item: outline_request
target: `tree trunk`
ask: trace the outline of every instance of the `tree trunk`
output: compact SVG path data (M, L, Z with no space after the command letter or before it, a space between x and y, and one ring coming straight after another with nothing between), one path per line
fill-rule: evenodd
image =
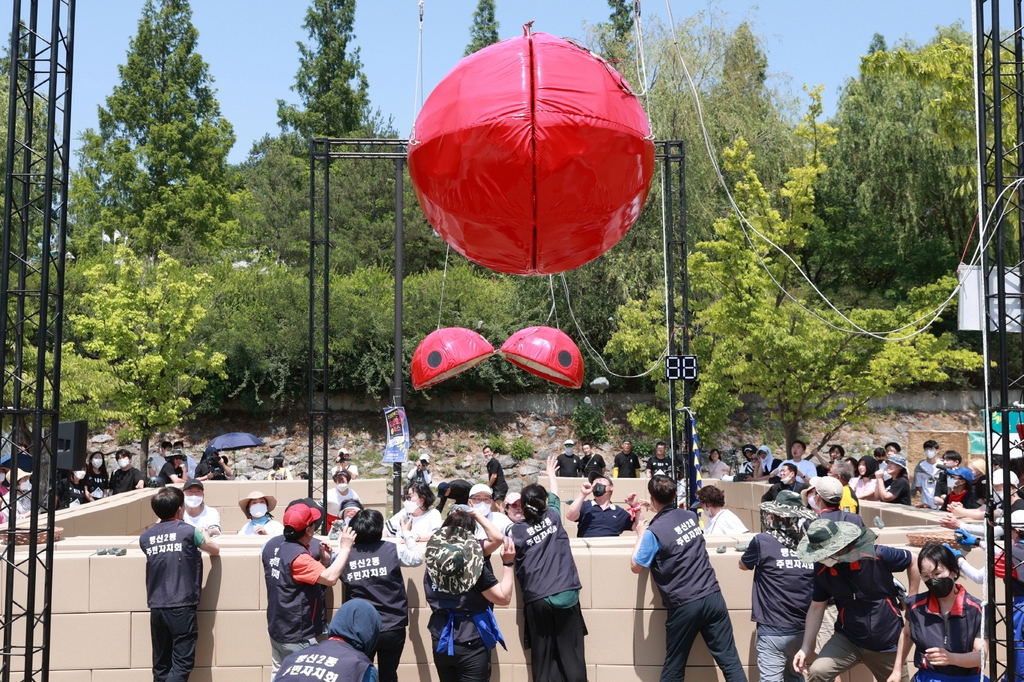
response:
M782 422L785 440L785 446L784 459L789 459L792 444L800 437L800 420L795 420L797 421Z
M151 431L144 431L142 434L141 442L142 462L145 463L148 459L149 446L151 434Z

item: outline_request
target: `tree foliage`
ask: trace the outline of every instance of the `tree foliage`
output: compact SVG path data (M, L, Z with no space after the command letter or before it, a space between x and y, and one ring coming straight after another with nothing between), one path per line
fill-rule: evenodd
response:
M73 179L72 201L73 207L72 248L81 253L95 252L101 245L101 235L125 235L138 252L153 258L161 250L180 254L192 261L200 260L202 252L218 249L233 221L227 178L227 155L234 142L232 127L221 115L207 66L196 50L198 33L191 21L191 10L187 0L146 0L136 36L131 40L126 63L119 67L119 82L98 112L99 130L89 129L83 134L79 168Z
M301 107L278 100L278 118L282 130L296 132L303 138L318 136L342 137L355 131L369 118L368 80L362 72L358 48L350 49L350 43L354 41L355 0L312 0L303 27L308 33L311 44L297 43L300 55L300 64L293 89L299 96Z
M141 437L144 450L153 431L174 428L188 412L195 397L203 391L210 375L220 374L225 354L210 351L198 338L196 332L209 307L211 277L191 270L164 254L160 254L155 264L140 259L127 247L119 247L112 265L94 265L83 275L90 286L82 301L90 313L72 315L70 319L86 355L106 364L117 383L109 399L130 426L133 434Z
M473 15L472 23L470 29L470 40L464 52L465 57L499 41L499 23L496 18L495 0L479 0Z

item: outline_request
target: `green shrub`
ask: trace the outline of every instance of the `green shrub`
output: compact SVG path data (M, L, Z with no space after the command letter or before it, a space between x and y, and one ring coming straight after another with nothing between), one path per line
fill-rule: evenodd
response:
M632 441L632 452L637 456L641 463L642 469L647 459L654 455L655 447L655 442L646 438L640 438Z
M509 446L503 434L497 434L492 436L491 436L487 443L491 448L494 454L499 455L508 454L508 450Z
M605 422L603 409L580 402L574 409L572 415L572 420L576 439L581 442L600 443L608 442L608 427Z
M534 453L534 447L528 439L520 437L515 439L512 443L510 453L513 459L517 461L522 461L531 458Z

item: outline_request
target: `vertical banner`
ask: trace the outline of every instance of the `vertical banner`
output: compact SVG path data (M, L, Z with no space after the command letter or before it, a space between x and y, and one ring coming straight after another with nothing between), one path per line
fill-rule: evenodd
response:
M692 447L692 458L689 463L690 469L690 481L692 481L692 487L690 491L690 499L689 501L692 506L696 501L696 491L702 487L701 464L701 459L699 441L695 419L692 414L688 412L688 416L692 437L691 445Z
M402 463L407 461L410 441L408 422L404 407L384 407L384 413L387 431L387 439L385 453L382 460L383 463Z

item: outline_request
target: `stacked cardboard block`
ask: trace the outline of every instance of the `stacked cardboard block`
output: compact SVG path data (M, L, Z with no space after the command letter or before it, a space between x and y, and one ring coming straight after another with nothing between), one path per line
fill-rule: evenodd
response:
M90 508L115 527L67 538L55 545L51 677L58 682L140 682L151 679L151 647L145 589L145 560L136 533L124 534L130 523L147 527L153 514L144 510L153 491L141 491L73 511L74 527L92 530ZM585 643L589 679L596 682L651 681L658 679L664 654L666 612L648 571L636 577L628 566L636 535L629 532L618 538L575 539L575 530L570 531L572 549L583 586L580 599L589 633ZM262 682L269 679L270 650L266 632L267 595L259 552L264 538L229 534L217 539L223 550L217 558L204 555L204 589L199 611L200 636L194 680L202 682ZM739 570L737 545L751 536L707 536L708 552L730 612L738 650L751 682L756 682L755 627L750 619L752 573ZM423 567L404 570L410 602L410 628L399 674L403 682L426 682L437 679L432 662L432 644L426 626L430 612L424 600ZM521 647L523 620L521 595L517 587L511 606L494 609L509 651L498 648L492 656L496 682L527 682L530 678L530 653ZM700 637L689 660L688 680L712 682L723 678ZM735 511L751 511L767 486L747 483L718 483L726 490L728 504ZM259 482L248 485L279 497L279 505L306 494L305 482ZM869 505L868 510L896 521L928 522L928 514L908 509L890 512L880 505ZM358 480L360 495L373 506L383 503L384 482ZM899 547L906 546L906 531L888 523L879 532L879 542ZM631 491L628 486L646 487L646 481L616 480L616 500ZM96 547L127 546L127 556L96 556ZM844 682L868 682L870 674L860 665L843 678ZM341 585L328 591L328 605L332 612L341 602ZM214 498L223 511L246 485L237 484L230 496ZM563 499L568 500L572 486L581 480L564 479ZM108 516L107 506L125 509L122 515ZM491 559L497 575L503 570L498 555ZM206 494L221 495L213 483ZM968 584L969 589L980 596L980 586ZM977 551L970 558L974 564L982 559ZM14 589L24 592L23 580Z

